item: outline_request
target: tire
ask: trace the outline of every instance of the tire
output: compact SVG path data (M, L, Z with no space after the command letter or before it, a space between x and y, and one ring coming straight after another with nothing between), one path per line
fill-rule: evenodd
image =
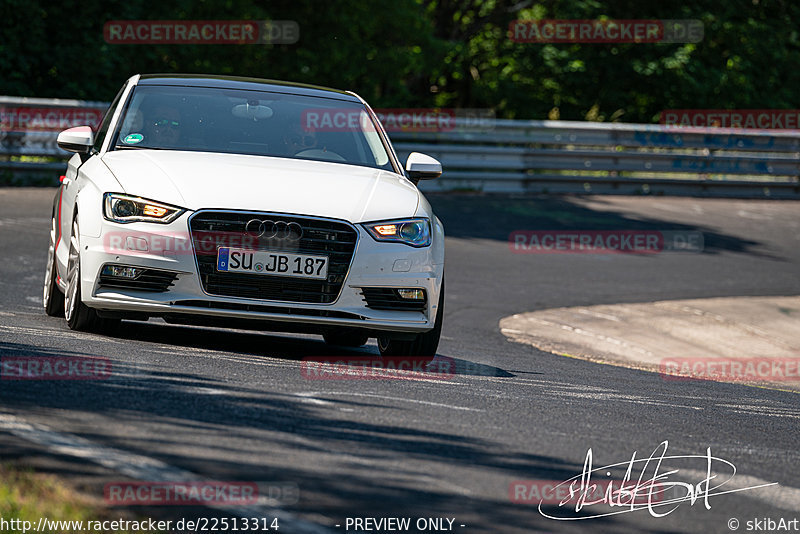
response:
M43 306L47 315L55 317L64 317L65 303L65 299L63 294L57 284L57 269L55 252L56 242L56 219L52 218L47 264L43 287Z
M70 240L69 256L67 272L67 287L64 300L65 315L69 328L73 330L91 332L101 332L111 330L119 324L119 320L100 318L95 310L82 303L80 277L80 238L78 221L76 216L73 222Z
M362 333L358 331L352 331L345 330L341 331L331 332L323 334L323 338L327 344L337 346L355 348L360 347L366 344L369 338L367 334Z
M418 334L411 340L392 339L389 335L378 337L378 346L382 356L405 356L427 358L433 359L435 357L439 342L443 323L444 309L444 295L445 289L443 280L440 292L436 319L432 330Z

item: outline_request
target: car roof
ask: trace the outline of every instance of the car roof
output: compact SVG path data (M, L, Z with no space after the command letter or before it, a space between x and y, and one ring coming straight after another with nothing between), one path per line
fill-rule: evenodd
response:
M228 89L254 90L288 94L319 97L361 103L355 95L339 90L325 87L293 82L255 78L213 75L185 74L146 74L139 77L138 85L150 85L223 88Z

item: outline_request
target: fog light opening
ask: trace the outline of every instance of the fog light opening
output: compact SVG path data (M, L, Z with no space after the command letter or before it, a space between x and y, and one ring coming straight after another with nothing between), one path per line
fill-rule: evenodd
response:
M425 296L423 289L397 289L397 292L402 299L409 300L424 300Z
M133 280L139 277L145 269L127 266L111 265L105 265L100 273L103 275L110 276L118 278Z

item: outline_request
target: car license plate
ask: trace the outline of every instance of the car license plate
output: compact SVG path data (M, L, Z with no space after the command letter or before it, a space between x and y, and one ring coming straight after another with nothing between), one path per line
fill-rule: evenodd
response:
M218 249L217 262L217 270L227 272L240 272L256 274L317 279L327 279L328 263L328 257L302 254L285 253L270 251L261 251L222 247Z

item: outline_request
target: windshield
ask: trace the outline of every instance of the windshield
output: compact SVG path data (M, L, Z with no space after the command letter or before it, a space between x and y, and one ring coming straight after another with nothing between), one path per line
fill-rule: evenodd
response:
M228 153L293 158L343 163L392 170L388 154L365 107L361 104L331 99L257 91L198 87L136 86L129 101L113 144L115 149L145 148Z

